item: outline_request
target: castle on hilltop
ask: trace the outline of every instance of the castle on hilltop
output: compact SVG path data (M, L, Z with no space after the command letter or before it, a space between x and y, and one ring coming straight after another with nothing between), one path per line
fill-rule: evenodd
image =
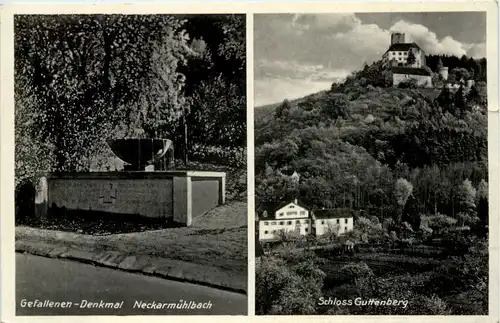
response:
M398 32L391 34L391 44L387 51L382 56L383 67L390 67L393 75L393 86L397 86L402 82L412 79L416 79L418 86L423 86L432 87L432 76L431 71L427 68L426 70L425 51L414 42L408 44L405 40L405 34ZM446 79L447 77L447 68L446 70Z
M398 86L401 82L405 82L411 79L416 80L418 86L433 87L432 76L432 71L426 65L426 54L424 50L418 46L415 42L407 43L405 37L405 33L396 32L391 34L391 43L389 47L382 57L382 63L384 67L390 69L392 73L393 82L393 86ZM455 82L448 81L448 67L446 67L440 62L436 72L443 81L445 86L451 89L456 89L463 85L467 91L474 83L474 80L458 80Z

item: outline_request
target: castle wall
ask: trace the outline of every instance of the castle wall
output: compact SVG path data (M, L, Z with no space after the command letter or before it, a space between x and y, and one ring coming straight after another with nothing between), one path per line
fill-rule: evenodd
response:
M408 81L411 79L415 79L417 80L417 84L420 86L432 87L432 80L431 76L419 75L407 74L403 74L393 73L393 86L397 86L402 82Z

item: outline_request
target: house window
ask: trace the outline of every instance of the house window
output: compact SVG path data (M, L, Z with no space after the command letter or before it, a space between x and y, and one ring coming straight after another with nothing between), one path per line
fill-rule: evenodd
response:
M321 221L321 225L322 223L324 226L325 222L326 221Z
M348 219L345 219L345 224L348 224Z
M310 222L308 220L304 220L304 223L307 224Z
M338 220L337 218L337 224L341 223L340 222L339 218Z
M308 232L308 228L305 228L305 232L307 233Z
M294 205L290 205L289 208L294 208Z
M272 233L275 234L276 232L276 230L272 230Z
M279 223L280 225L284 225L284 221L280 221Z
M404 52L404 56L407 56L409 54L406 52Z
M300 211L300 215L305 215L306 212L304 211Z
M296 220L296 224L300 224L300 220Z
M264 230L264 234L268 234L268 233L267 229L265 232Z
M281 212L280 211L279 216L283 216L284 214L285 213Z
M400 52L397 54L400 56L403 54Z
M271 225L276 225L278 223L274 221L275 222L271 222Z
M291 215L296 215L297 213L297 211L293 211L285 213L288 215L286 216Z
M345 227L345 231L349 230L348 229L348 227Z
M269 225L269 222L264 222L264 225Z
M292 225L292 221L288 221L287 223L288 225Z

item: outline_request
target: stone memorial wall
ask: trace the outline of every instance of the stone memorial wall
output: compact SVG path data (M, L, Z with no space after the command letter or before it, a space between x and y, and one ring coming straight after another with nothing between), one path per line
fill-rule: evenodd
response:
M188 227L192 224L193 218L225 203L225 173L221 172L186 171L163 171L145 172L135 171L133 172L100 172L78 173L51 173L42 179L42 184L36 194L35 205L35 214L39 217L45 217L55 212L56 216L64 216L65 212L57 212L58 210L95 211L103 216L120 215L128 215L155 218L164 218Z
M50 180L48 184L49 195L48 206L55 206L59 208L64 207L71 210L84 210L99 211L122 214L140 215L146 217L172 217L173 206L172 203L172 189L173 191L172 179L136 179L132 180L107 178L97 179L54 179Z

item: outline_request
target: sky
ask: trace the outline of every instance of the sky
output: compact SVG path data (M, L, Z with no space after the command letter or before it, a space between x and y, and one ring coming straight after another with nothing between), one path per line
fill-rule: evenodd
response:
M428 54L464 55L481 58L486 56L486 12L462 12L402 13L392 12L388 13L299 14L260 14L254 16L254 39L255 107L297 98L323 90L329 89L332 83L340 81L353 71L362 68L364 62L369 64L381 58L390 45L390 32L405 32L407 42L415 42Z

